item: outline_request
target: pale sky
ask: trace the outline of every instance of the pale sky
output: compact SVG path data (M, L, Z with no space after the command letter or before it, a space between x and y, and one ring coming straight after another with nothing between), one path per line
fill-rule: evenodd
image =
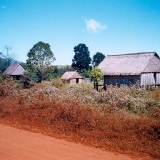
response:
M160 0L0 0L0 51L5 53L4 46L7 45L12 47L12 51L17 55L17 59L22 62L26 62L27 54L34 44L40 41L47 43L49 43L56 59L53 65L71 65L74 54L73 48L83 42L89 49L91 59L96 52L100 52L106 55L131 53L140 52L149 52L156 51L160 56Z

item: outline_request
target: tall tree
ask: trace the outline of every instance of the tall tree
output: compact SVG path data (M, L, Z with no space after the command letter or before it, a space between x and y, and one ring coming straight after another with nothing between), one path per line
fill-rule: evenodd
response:
M2 73L11 63L16 63L17 61L16 59L15 61L16 55L16 54L10 51L13 50L11 49L13 48L7 45L5 45L4 48L5 52L0 52L0 69Z
M76 46L75 45L74 50L75 54L72 60L72 67L77 70L81 70L85 69L87 70L89 69L89 65L91 62L90 53L87 46L84 44L80 44Z
M105 55L99 52L97 52L93 57L93 58L92 62L93 66L97 66L102 62L105 57Z
M32 71L35 72L38 78L38 82L42 82L40 81L45 80L46 76L53 71L53 67L51 67L52 62L56 61L55 60L54 54L53 53L50 48L50 45L47 43L42 42L40 41L31 48L27 55L28 57L27 61L26 59L27 64Z

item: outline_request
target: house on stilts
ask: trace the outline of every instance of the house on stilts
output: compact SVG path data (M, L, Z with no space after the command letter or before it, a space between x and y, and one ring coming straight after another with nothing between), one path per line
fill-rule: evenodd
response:
M139 86L154 85L160 85L160 58L156 52L142 52L140 53L123 54L119 55L109 55L100 63L98 67L100 68L104 76L104 85L119 85L124 84L126 85L139 83L141 85Z

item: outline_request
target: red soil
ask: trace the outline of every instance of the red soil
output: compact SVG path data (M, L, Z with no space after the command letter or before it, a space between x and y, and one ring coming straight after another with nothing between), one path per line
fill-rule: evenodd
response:
M31 133L31 132L18 129L8 126L0 124L0 160L132 160L134 159L126 155L113 153L113 152L104 151L96 148L87 147L80 144L72 143L61 139L57 139L37 133Z

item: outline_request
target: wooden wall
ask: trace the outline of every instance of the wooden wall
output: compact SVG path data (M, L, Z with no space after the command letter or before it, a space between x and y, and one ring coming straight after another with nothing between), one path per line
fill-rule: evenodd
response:
M140 75L128 75L112 76L104 76L104 84L107 85L119 85L123 84L128 85L131 83L132 84L136 84L137 82L140 83L141 86L152 85L160 85L160 73L144 73Z
M150 85L159 85L160 83L160 73L144 73L142 74L141 75L141 83L140 81L141 86Z
M138 75L133 76L131 75L121 75L119 76L104 76L104 83L107 85L119 85L123 84L128 85L131 83L132 84L136 84L138 80L139 82L140 80L140 76Z
M156 73L156 84L160 84L160 73Z

